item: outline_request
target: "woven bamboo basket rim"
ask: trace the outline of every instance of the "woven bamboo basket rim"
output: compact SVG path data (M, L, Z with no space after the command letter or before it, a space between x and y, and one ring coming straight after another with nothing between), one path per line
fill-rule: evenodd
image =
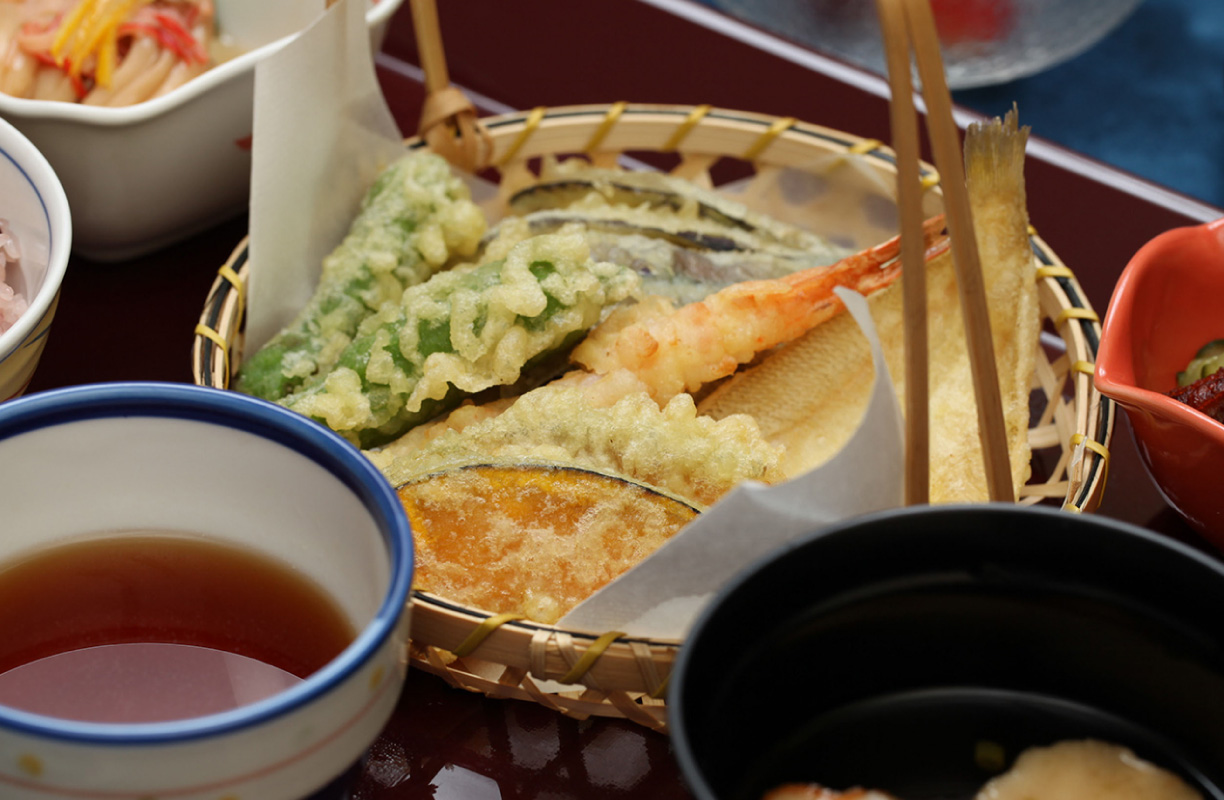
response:
M602 635L570 630L470 608L421 591L413 591L411 662L459 687L491 696L529 700L574 717L599 716L622 717L658 730L667 730L665 686L681 641L626 637L614 631ZM859 156L887 174L895 175L895 154L883 142L792 119L709 107L618 103L533 109L483 119L492 146L487 162L501 173L503 192L516 174L525 177L528 160L550 154L584 154L597 163L609 163L627 151L673 152L681 158L673 172L702 181L711 165L727 157L760 166L803 167L817 150ZM1057 455L1046 477L1035 477L1022 491L1018 503L1059 502L1067 512L1091 512L1098 506L1104 489L1116 411L1114 404L1095 390L1092 379L1101 330L1100 321L1072 272L1034 231L1030 235L1041 310L1047 326L1032 385L1045 396L1047 406L1028 432L1033 450ZM193 379L201 385L228 389L231 372L241 360L245 285L251 267L245 238L219 270L196 327L192 351ZM938 174L924 163L923 180L929 191L938 192ZM425 146L420 137L406 141L408 149Z

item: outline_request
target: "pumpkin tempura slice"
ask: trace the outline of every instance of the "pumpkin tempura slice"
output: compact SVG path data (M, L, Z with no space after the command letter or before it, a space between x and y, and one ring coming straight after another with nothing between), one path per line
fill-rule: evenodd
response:
M414 588L493 613L516 613L542 623L554 623L578 603L645 558L696 516L699 509L674 497L620 477L572 467L526 463L502 463L452 469L397 487L399 495L413 527L415 552Z

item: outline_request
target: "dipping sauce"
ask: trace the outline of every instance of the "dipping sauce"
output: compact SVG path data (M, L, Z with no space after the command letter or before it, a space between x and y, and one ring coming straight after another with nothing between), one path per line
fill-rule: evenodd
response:
M0 704L37 713L94 722L128 723L173 720L228 710L270 696L304 679L340 653L356 636L346 615L321 587L283 563L257 551L196 536L133 532L73 542L44 549L0 566Z

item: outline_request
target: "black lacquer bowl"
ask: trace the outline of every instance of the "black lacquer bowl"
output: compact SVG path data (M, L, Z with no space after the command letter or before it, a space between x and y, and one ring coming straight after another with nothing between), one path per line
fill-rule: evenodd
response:
M787 782L817 782L836 790L864 785L909 800L968 798L1026 747L1067 739L1096 738L1128 747L1141 757L1180 775L1207 798L1224 800L1224 562L1121 521L1039 507L992 505L917 507L873 515L821 530L748 568L724 589L697 622L679 655L669 695L672 740L688 786L701 800L759 798L768 789Z

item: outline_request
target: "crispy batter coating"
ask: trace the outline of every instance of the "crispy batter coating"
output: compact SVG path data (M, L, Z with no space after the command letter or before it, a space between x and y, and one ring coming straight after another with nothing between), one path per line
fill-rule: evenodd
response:
M319 420L361 446L370 447L389 442L407 430L458 404L464 396L490 387L515 383L529 364L571 343L599 320L604 308L630 296L638 289L638 276L624 267L591 260L584 240L576 233L558 233L530 238L513 247L504 260L448 270L404 291L399 303L385 303L374 316L366 319L325 380L308 385L282 401L285 406Z
M446 429L418 447L398 445L370 455L395 486L449 467L505 458L524 458L585 467L626 476L704 505L711 504L736 484L749 479L770 482L778 479L779 448L764 441L751 417L739 415L720 420L697 416L693 399L687 394L678 395L662 409L644 391L628 394L609 406L599 407L580 386L548 385L522 395L501 414L469 424L461 430Z
M426 151L413 151L387 167L369 189L344 239L323 261L320 279L311 299L294 320L242 364L236 383L237 390L270 400L280 400L335 365L363 321L386 302L399 298L405 288L424 282L453 258L472 255L487 227L480 210L470 199L468 190L442 158Z

